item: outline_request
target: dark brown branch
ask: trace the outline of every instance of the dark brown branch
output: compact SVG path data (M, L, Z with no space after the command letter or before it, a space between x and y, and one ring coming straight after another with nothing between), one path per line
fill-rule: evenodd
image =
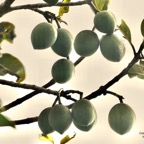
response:
M124 97L114 92L110 91L106 91L104 94L104 95L109 94L110 94L117 97L119 99L120 103L124 103L123 102Z
M37 3L35 4L29 4L18 6L11 7L11 10L15 10L28 9L39 8L50 7L52 6L46 3ZM84 1L73 2L69 2L65 3L61 2L58 3L54 6L79 6L87 4L88 3L84 0Z
M24 96L23 97L16 100L2 107L0 110L2 112L9 110L9 109L14 107L22 103L27 100L40 93L40 92L36 90L37 91L34 91ZM48 83L42 86L43 88L47 88L55 84L55 82L52 78ZM84 57L80 57L74 64L76 67L84 58ZM67 97L67 99L75 100L73 98Z
M40 93L42 92L50 94L57 95L57 91L52 90L44 88L45 87L41 87L34 85L27 84L12 82L14 81L9 81L0 79L0 84L9 86L14 87L26 89L31 89L36 91Z
M0 17L9 12L10 8L10 7L15 0L5 0L4 3L3 2L0 6Z
M130 44L131 45L133 52L133 54L136 55L136 51L134 46L131 42Z
M74 64L74 66L77 66L80 62L84 60L85 57L80 57Z
M143 51L144 47L144 40L140 46L139 50L138 51L135 55L133 59L131 61L126 68L125 68L115 77L103 86L102 86L97 90L93 92L84 98L91 100L90 99L96 98L97 96L101 96L100 95L105 93L107 89L117 82L123 77L126 75L127 75L128 72L133 65L139 60L141 52Z
M17 125L30 124L30 123L37 122L38 121L38 117L32 117L30 118L29 118L18 120L12 121L16 124L14 125Z
M9 110L9 109L18 105L31 98L36 95L40 93L39 91L34 91L24 96L23 97L16 100L2 107L0 110L2 112ZM54 83L55 85L55 81L53 79L51 80L46 84L42 87L44 88L47 88L53 85Z
M5 4L1 4L0 7L0 17L1 17L6 14L13 11L17 10L32 9L43 8L47 7L51 7L52 6L46 3L42 3L28 4L16 6L10 7L10 5L16 0L6 0L7 2L5 6ZM87 4L88 3L84 0L85 1L71 2L66 3L60 2L55 5L56 6L79 6ZM8 4L10 4L8 8L6 5Z
M78 101L70 96L72 95L70 94L78 94L79 95L79 99L82 99L83 95L83 92L76 90L66 90L68 91L63 91L61 92L61 96L65 97L67 99L73 100L74 101Z

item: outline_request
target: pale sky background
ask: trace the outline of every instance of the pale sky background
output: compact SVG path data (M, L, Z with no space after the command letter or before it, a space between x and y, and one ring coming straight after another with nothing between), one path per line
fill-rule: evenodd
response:
M144 90L144 81L136 78L129 79L127 75L109 89L125 97L124 102L133 108L136 114L136 123L132 130L127 134L122 136L117 134L109 127L108 120L108 114L112 106L118 103L118 99L110 95L102 96L92 100L91 101L94 105L96 109L98 119L96 124L90 132L82 132L77 130L72 127L70 132L71 136L75 130L77 133L76 137L68 143L71 144L97 144L95 143L105 144L109 143L116 144L144 144L144 138L139 133L144 131ZM51 67L55 61L61 57L56 55L50 48L42 51L35 51L32 47L30 39L30 35L32 30L38 23L46 21L41 15L28 10L23 10L10 13L1 18L0 21L9 21L15 24L17 37L12 45L5 41L2 45L2 52L7 52L13 54L21 60L25 66L27 74L27 76L24 83L34 84L41 86L46 83L51 79ZM98 88L106 83L119 73L124 68L125 68L133 56L131 48L127 42L125 42L126 46L126 55L120 63L112 63L103 58L99 49L95 54L90 57L85 59L79 66L77 66L74 78L69 82L64 85L57 84L50 88L58 90L61 88L79 90L83 92L85 96L96 90ZM132 41L138 51L138 49L140 44L143 39L140 32L140 26L141 22L144 17L143 0L131 1L133 0L111 0L109 7L109 11L113 12L117 19L119 25L122 19L124 19L131 29L132 35ZM39 135L41 132L38 127L37 122L29 125L24 125L18 126L14 129L8 127L0 128L0 144L44 144L39 139ZM26 118L36 116L45 108L52 105L53 97L45 94L40 94L18 106L7 111L4 114L13 120ZM90 8L87 5L83 6L71 7L69 13L64 15L63 19L68 22L68 26L63 24L60 26L67 28L74 36L83 29L92 29L94 15ZM4 105L30 92L30 91L0 85L1 96L0 97ZM13 5L26 4L30 2L29 0L17 0ZM58 13L58 6L53 8L47 8L47 10ZM55 133L53 137L57 137L57 144L59 138L64 136ZM42 0L35 1L31 1L31 3L37 2L42 2ZM75 57L72 57L73 61L77 58L76 54ZM63 104L68 103L64 99ZM101 37L100 32L98 37Z

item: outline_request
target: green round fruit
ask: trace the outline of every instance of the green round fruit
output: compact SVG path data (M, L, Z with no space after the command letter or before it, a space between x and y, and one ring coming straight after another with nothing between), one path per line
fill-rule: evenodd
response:
M59 105L55 105L54 108L53 106L49 114L49 117L48 117L50 125L51 125L53 129L61 134L62 134L68 129L72 122L72 116L70 110L65 106L58 104Z
M49 23L43 22L39 24L32 30L31 37L31 41L34 49L45 49L52 46L55 42L57 37L57 30L55 26Z
M103 56L108 60L113 62L117 62L121 61L122 57L123 58L125 54L125 46L122 40L123 39L121 39L117 36L114 34L110 35L107 35L103 36L100 42L100 49Z
M58 29L58 36L56 41L52 47L52 50L57 54L64 57L68 57L72 49L73 43L73 38L70 32L67 30L63 28L59 28L61 29Z
M55 5L58 1L59 0L43 0L50 5Z
M84 131L86 132L91 130L95 124L96 122L96 120L94 120L91 124L87 125L81 125L75 121L73 121L74 124L79 130Z
M114 15L110 12L106 11L102 11L98 13L97 13L94 18L94 25L96 29L103 33L112 34L113 33L115 29L116 23Z
M99 39L96 33L90 30L84 30L79 33L77 35L74 40L74 47L77 54L84 57L90 56L96 52L99 46Z
M55 81L56 82L61 83L65 83L69 81L72 77L74 75L75 69L74 65L70 60L66 59L59 59L61 60L57 60L52 67L51 74L52 72L52 76Z
M43 133L44 134L48 134L53 132L54 131L52 127L50 125L48 120L48 116L51 109L50 107L49 107L45 109L39 114L38 119L38 123L39 127Z
M93 106L90 101L85 99L82 99L78 101L73 104L72 108L72 112L73 122L76 123L81 126L88 126L92 124L96 119L96 112Z
M131 129L135 121L136 117L134 112L131 107L126 104L122 103L118 103L120 104L115 104L117 105L113 106L109 113L108 117L108 121L110 126L113 130L119 134L123 135L124 134L128 133Z

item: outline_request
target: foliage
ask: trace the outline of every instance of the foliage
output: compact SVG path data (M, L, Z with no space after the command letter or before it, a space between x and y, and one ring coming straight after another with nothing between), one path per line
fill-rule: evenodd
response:
M4 40L6 40L11 43L12 43L15 37L16 37L15 33L14 29L15 31L15 27L12 23L8 22L1 22L0 25L0 43Z
M96 7L99 11L107 10L108 8L109 0L93 0L94 3Z
M0 59L0 67L1 67L0 71L0 75L4 76L5 74L9 74L13 75L17 77L17 82L22 82L25 78L25 69L23 65L19 59L15 57L8 53L3 53Z

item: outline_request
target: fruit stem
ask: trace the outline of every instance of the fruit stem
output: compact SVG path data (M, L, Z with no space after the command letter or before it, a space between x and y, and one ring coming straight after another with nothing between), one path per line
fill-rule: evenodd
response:
M61 104L62 104L60 96L61 96L61 91L62 93L63 89L60 89L58 92L57 99L60 105Z
M95 27L95 26L93 26L92 30L94 33Z
M91 0L87 0L87 3L90 7L94 13L95 14L97 14L99 12L93 4Z
M52 105L52 107L56 105L57 101L58 101L59 104L62 104L61 99L60 100L61 93L63 90L64 89L60 89L57 94L57 96L55 100Z
M114 92L110 91L105 91L104 95L109 94L110 94L117 97L119 99L120 103L124 103L123 102L124 97Z
M54 17L54 19L57 25L58 29L61 28L61 27L58 21L57 17Z

